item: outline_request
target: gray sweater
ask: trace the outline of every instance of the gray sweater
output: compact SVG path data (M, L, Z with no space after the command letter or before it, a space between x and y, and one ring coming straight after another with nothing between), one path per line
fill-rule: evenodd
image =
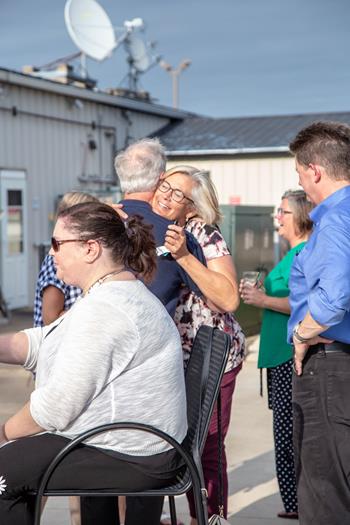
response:
M33 419L46 430L71 438L95 426L116 421L135 421L150 424L168 433L181 442L187 430L185 390L181 344L175 325L160 301L139 281L114 281L94 286L88 295L78 300L67 313L49 326L24 330L30 343L25 368L36 372L36 387L31 396L30 409ZM141 432L127 430L104 434L92 439L88 444L132 455L151 455L163 452L170 447L157 437Z

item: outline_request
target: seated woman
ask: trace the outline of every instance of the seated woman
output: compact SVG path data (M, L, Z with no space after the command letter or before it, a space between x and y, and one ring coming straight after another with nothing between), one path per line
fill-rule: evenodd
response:
M186 434L186 406L181 345L176 327L163 306L136 276L150 279L156 264L155 244L149 228L137 217L131 217L126 227L111 206L100 203L85 203L71 207L59 215L54 231L51 250L59 278L82 289L83 293L70 310L50 325L0 337L0 362L22 364L28 370L36 370L36 387L29 402L2 426L0 436L0 472L0 522L9 525L31 522L32 501L25 493L37 488L40 479L49 462L70 440L86 430L99 425L116 421L136 421L156 426L181 442ZM172 480L178 471L177 456L164 441L155 436L141 432L125 430L96 436L64 459L50 482L50 488L104 488L141 489L158 488ZM116 524L117 516L108 505L103 515L83 517L85 523ZM126 523L137 523L132 504L127 511ZM149 517L148 523L160 522L158 516ZM115 504L117 498L109 498Z
M189 358L195 335L201 325L217 326L230 335L231 343L229 359L221 385L222 413L222 436L224 440L229 427L232 399L237 375L241 368L245 349L245 338L240 326L232 313L239 305L239 294L235 268L229 250L217 224L221 219L215 188L210 180L209 173L190 166L177 166L166 171L156 190L153 201L153 211L178 223L169 226L165 246L197 285L203 294L203 298L185 288L181 296L175 315L175 321L180 332L185 363ZM214 410L202 458L202 464L208 495L208 507L209 515L218 513L218 507L220 499L218 477L218 448L217 415ZM193 234L202 248L206 259L207 267L202 264L187 251L184 227ZM223 502L225 518L227 514L228 485L227 476L227 468L225 450L223 445L222 463L223 469ZM193 525L196 517L193 497L189 496L190 512Z

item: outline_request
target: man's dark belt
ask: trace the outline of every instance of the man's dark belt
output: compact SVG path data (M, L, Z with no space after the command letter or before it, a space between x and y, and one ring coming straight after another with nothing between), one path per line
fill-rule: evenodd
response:
M337 352L342 352L349 353L350 355L350 344L337 341L333 341L332 343L327 344L323 343L319 343L315 345L311 345L309 348L308 352L313 353L315 353L323 351L326 353Z

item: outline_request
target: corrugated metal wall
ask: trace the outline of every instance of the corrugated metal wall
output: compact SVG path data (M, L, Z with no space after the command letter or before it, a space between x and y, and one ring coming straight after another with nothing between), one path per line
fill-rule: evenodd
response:
M249 157L248 155L244 158L232 157L228 159L216 158L207 159L198 157L170 159L167 164L169 168L179 164L190 164L202 169L209 170L218 191L220 204L233 204L274 206L279 203L281 196L285 190L298 188L298 178L295 168L293 158L288 156L280 157Z
M13 170L24 170L26 174L28 202L27 209L29 260L29 294L31 306L34 295L34 288L38 271L38 244L48 241L51 235L51 225L49 218L53 213L57 196L73 189L88 191L105 190L115 182L113 159L116 151L124 148L128 141L142 137L152 133L169 122L168 118L119 108L87 100L82 100L59 94L42 91L16 85L8 84L3 86L0 96L0 169Z

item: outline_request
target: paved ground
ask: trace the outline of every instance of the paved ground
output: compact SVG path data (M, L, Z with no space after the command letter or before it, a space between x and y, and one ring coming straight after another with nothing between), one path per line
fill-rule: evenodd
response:
M259 374L256 367L257 345L257 338L250 339L250 351L244 367L238 378L232 412L232 421L227 442L227 450L229 465L229 521L234 525L284 525L293 521L280 519L275 516L282 508L274 472L274 462L271 429L271 414L266 405L266 398L259 397ZM19 368L0 365L0 424L7 419L29 396L32 387L31 376ZM70 521L67 501L62 498L51 498L46 507L42 525L68 525ZM0 333L31 326L32 320L30 312L15 312L10 324L0 326ZM185 524L189 523L185 497L177 499L177 507L179 516Z

